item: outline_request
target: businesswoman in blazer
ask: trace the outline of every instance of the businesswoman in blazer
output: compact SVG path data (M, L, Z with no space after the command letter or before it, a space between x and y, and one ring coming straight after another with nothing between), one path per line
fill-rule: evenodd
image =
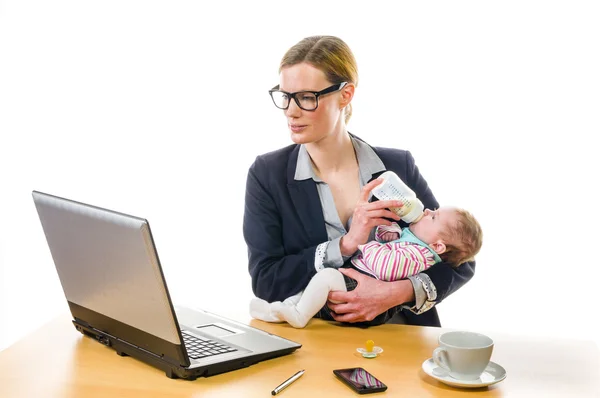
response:
M293 145L257 157L249 170L247 181L243 229L249 255L249 270L255 295L269 302L281 301L303 290L316 272L325 267L337 267L345 276L348 292L330 292L328 305L317 316L344 322L375 324L389 322L433 326L441 326L435 305L466 283L474 275L475 263L464 263L458 269L442 262L409 279L392 282L381 282L346 266L359 245L371 239L374 227L400 220L394 213L385 209L401 205L392 201L368 201L371 189L380 182L376 179L384 170L392 170L413 189L426 208L435 209L439 205L408 151L373 147L347 131L346 125L351 115L351 103L358 80L356 62L350 49L341 39L331 36L315 36L304 39L288 50L280 63L280 83L270 91L274 104L284 111Z

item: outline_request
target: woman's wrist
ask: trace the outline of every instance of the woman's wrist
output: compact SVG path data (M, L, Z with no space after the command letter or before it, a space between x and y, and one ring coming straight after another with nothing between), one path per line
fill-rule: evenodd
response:
M350 238L348 238L348 235L344 235L340 240L340 251L342 255L347 257L351 256L355 253L358 248L358 245L352 242Z
M414 302L415 298L414 288L411 281L408 279L404 279L398 281L390 282L390 297L393 301L390 308L407 303Z

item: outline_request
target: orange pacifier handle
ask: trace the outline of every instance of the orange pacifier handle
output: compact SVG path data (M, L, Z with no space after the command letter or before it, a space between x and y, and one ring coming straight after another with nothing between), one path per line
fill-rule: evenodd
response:
M366 351L368 352L372 352L375 344L373 340L367 340L365 344Z

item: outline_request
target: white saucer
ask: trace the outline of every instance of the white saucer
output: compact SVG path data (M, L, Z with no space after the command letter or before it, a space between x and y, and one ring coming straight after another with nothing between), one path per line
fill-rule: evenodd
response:
M506 370L501 366L491 361L489 363L485 370L479 378L474 380L458 380L450 376L446 370L436 365L432 358L430 358L424 362L423 361L422 367L425 373L441 382L455 387L472 388L478 388L492 385L506 379Z

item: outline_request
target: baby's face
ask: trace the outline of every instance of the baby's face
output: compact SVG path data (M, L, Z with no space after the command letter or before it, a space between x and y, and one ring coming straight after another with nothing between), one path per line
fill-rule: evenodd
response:
M448 230L449 227L457 222L457 214L454 208L450 207L442 207L434 211L426 209L422 218L417 223L412 223L409 227L413 234L424 242L430 244L440 239L441 239L441 232Z

